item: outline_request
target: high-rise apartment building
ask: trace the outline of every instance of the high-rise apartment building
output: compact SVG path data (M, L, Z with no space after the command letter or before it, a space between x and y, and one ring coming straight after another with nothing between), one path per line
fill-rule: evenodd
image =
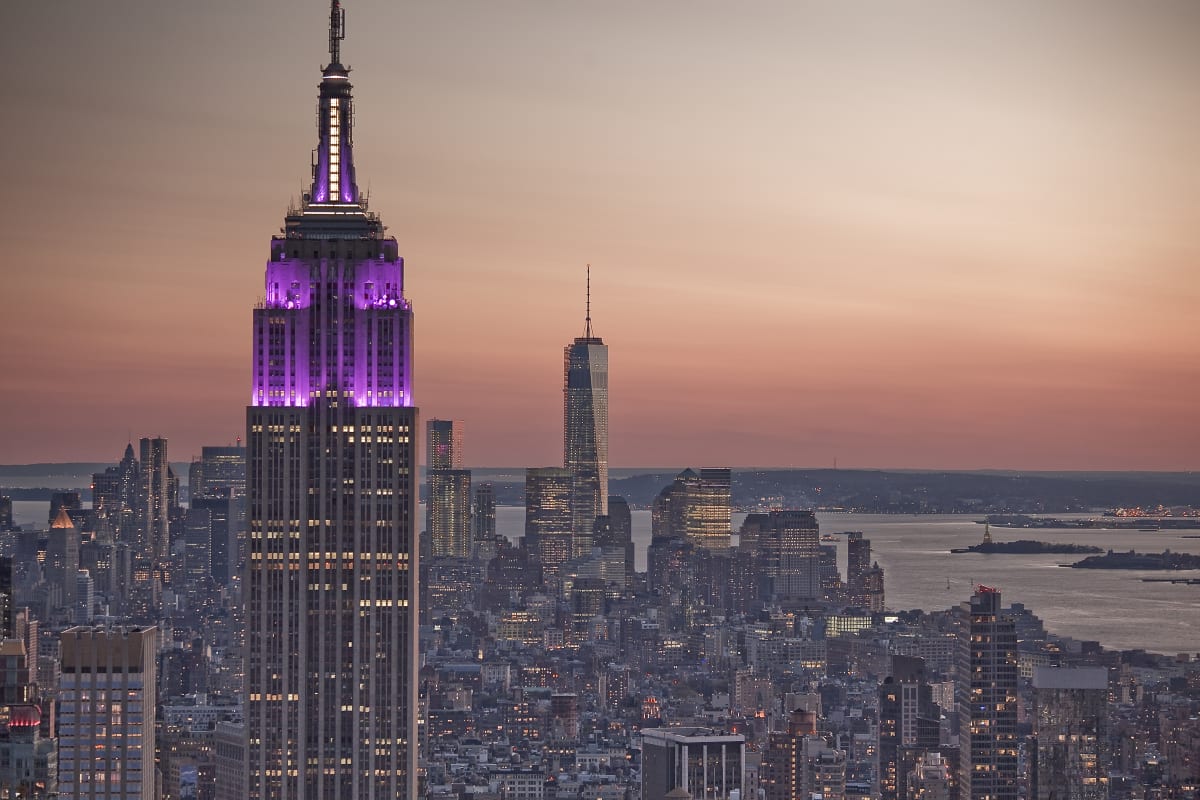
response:
M463 439L464 429L462 421L437 419L432 419L427 422L427 454L426 469L431 470L455 470L463 468Z
M1107 800L1109 795L1108 671L1102 667L1058 668L1036 667L1033 673L1033 710L1035 747L1031 755L1031 800Z
M940 710L933 701L932 690L926 679L923 659L893 654L890 674L879 687L879 716L877 756L881 800L908 800L908 778L926 753L936 751L940 743Z
M239 798L282 800L416 798L418 552L415 532L418 423L412 381L412 308L404 292L404 263L378 215L370 211L357 185L353 155L353 103L348 70L340 60L345 18L338 0L332 0L329 21L329 60L319 84L316 148L311 186L300 205L287 213L282 234L271 239L264 298L253 314L253 381L247 417L247 483L248 557L243 590L246 604L246 784Z
M861 532L854 531L847 534L847 566L846 581L850 602L861 606L865 605L865 593L866 576L871 566L871 543L869 539L865 539Z
M59 680L59 798L103 798L107 800L152 800L155 796L155 718L156 696L155 657L156 629L97 629L78 627L66 630L61 636L61 674Z
M584 335L576 338L564 350L564 467L571 473L573 482L571 498L573 545L572 555L582 555L590 551L594 519L608 512L608 350L601 338L593 335L590 313L590 271L589 267L587 308Z
M471 556L471 472L463 468L463 424L459 421L434 419L427 422L426 498L427 518L426 526L433 556L465 558Z
M956 687L960 729L960 788L962 800L1015 800L1018 793L1017 691L1018 677L1016 634L1014 621L1002 613L1000 592L992 587L978 586L976 592L961 608L960 654Z

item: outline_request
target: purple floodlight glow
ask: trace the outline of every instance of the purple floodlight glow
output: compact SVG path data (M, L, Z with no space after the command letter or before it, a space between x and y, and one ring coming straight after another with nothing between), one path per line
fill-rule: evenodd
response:
M353 261L291 258L267 263L265 301L254 313L255 337L252 406L304 407L331 393L359 407L411 406L411 304L403 297L403 260L368 258ZM318 302L323 298L337 298L333 303ZM354 287L349 294L344 293L347 283Z

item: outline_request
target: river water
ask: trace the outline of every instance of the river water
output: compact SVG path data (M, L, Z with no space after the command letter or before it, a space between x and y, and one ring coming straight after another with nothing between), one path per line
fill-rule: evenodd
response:
M943 610L967 600L978 583L1000 589L1005 604L1021 602L1044 620L1049 631L1082 640L1096 640L1115 650L1140 648L1160 653L1200 652L1200 586L1142 582L1142 577L1200 577L1200 571L1170 572L1072 569L1058 566L1078 560L1083 556L950 554L949 549L979 543L984 531L975 516L953 515L910 516L837 513L817 513L822 533L861 531L871 540L873 558L884 568L886 602L889 609ZM1200 530L1157 532L991 528L994 541L1023 539L1091 545L1107 549L1153 552L1172 551L1200 554L1200 537ZM650 540L650 512L632 511L637 568L645 569L645 550ZM514 539L523 533L524 508L499 507L497 517L498 532ZM840 567L845 575L845 537L838 537ZM733 526L736 531L745 515L734 513Z
M949 549L979 543L984 529L973 516L951 515L916 516L818 513L822 534L861 530L872 542L872 555L885 570L886 606L892 610L921 609L929 611L946 609L967 599L977 583L999 588L1006 604L1019 601L1043 619L1050 632L1083 640L1097 640L1107 647L1119 649L1140 648L1160 653L1200 652L1200 586L1142 582L1142 577L1200 577L1200 571L1168 572L1070 569L1058 566L1078 559L1068 555L1014 555L950 554ZM1160 552L1166 549L1200 555L1200 530L1147 532L1056 529L991 529L996 541L1019 539L1087 544L1109 549ZM497 509L497 532L514 540L524 533L524 508L503 506ZM650 540L650 512L632 511L637 569L645 570L645 552ZM47 502L14 502L14 517L17 524L43 524L49 508ZM845 537L838 537L839 556L843 575L845 570ZM745 515L734 513L733 526L736 531ZM425 519L422 505L418 520Z

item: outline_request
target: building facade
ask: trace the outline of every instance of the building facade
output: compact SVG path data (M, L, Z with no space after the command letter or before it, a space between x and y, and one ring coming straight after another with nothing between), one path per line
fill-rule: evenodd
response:
M426 496L427 510L426 528L430 539L432 556L466 558L471 555L471 472L463 468L463 425L461 421L434 419L427 422Z
M153 800L155 793L156 628L111 629L76 627L62 633L58 731L59 798L104 798L108 800Z
M311 189L286 216L283 233L272 238L263 301L253 314L253 383L247 417L247 498L249 529L245 592L247 636L245 782L241 797L258 799L416 798L416 688L418 571L415 529L418 422L412 394L412 308L404 292L404 263L378 215L370 211L356 184L352 145L353 105L349 72L339 58L345 14L332 0L329 31L330 59L319 84L318 137Z
M590 548L595 518L608 513L608 349L602 339L593 335L590 313L590 275L589 271L587 312L584 335L576 338L564 350L564 466L572 475L571 507L572 511L573 556L585 554Z
M1014 622L1002 613L1000 591L980 585L976 592L961 608L960 660L958 665L957 698L960 729L960 788L962 800L1016 800L1018 793L1017 695L1018 675L1016 631Z
M574 476L569 470L552 467L527 469L525 484L526 513L525 522L525 540L527 550L538 559L547 575L558 576L563 564L572 558L572 534L573 511L572 501L574 482Z
M748 797L744 777L746 769L745 738L742 734L722 733L708 728L678 727L674 728L647 728L642 731L642 800L665 800L672 791L681 789L695 800L727 800L738 797Z
M1107 800L1109 793L1108 761L1109 755L1108 692L1108 670L1102 667L1058 668L1036 667L1033 672L1034 724L1035 751L1033 755L1031 797L1040 800Z

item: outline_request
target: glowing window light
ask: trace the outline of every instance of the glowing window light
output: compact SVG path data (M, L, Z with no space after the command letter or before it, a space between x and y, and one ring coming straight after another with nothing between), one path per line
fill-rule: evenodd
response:
M340 102L338 98L330 98L329 169L330 199L340 196L340 140L339 109Z

